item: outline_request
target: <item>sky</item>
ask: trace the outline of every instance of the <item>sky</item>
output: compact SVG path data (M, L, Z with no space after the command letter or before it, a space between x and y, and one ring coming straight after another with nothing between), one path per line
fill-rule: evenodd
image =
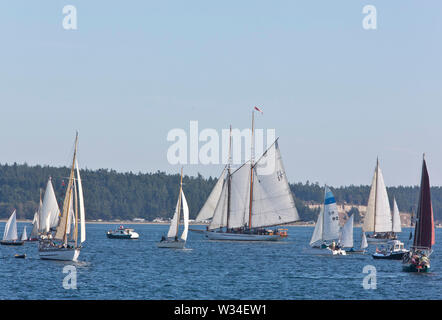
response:
M69 165L75 133L79 130L79 162L82 167L92 169L106 168L121 171L178 173L181 165L168 163L167 153L173 142L167 140L168 132L177 128L189 133L191 121L198 121L198 129L214 129L220 133L230 125L241 130L251 126L251 111L256 105L265 112L254 116L256 129L275 129L289 182L309 181L332 186L370 184L378 156L387 186L419 184L422 156L425 151L431 185L442 185L442 107L442 26L440 1L409 1L405 0L373 1L344 0L338 1L112 1L16 1L0 2L0 163L22 163L61 166ZM184 173L190 175L219 176L223 164L184 164ZM72 4L77 10L77 30L63 29L63 8ZM376 29L365 30L363 24L365 4L376 7Z

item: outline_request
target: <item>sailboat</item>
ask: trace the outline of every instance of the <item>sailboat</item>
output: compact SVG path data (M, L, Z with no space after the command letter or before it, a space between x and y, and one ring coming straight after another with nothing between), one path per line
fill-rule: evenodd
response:
M26 226L25 225L22 233L22 234L20 238L21 241L27 241L28 239L26 230Z
M43 203L42 215L40 221L40 227L43 233L39 241L38 253L41 259L71 261L77 261L82 245L86 238L85 215L82 185L77 158L78 140L78 134L77 132L75 142L74 153L71 166L69 179L63 204L63 209L61 217L55 217L54 212L58 210L53 201L56 195L52 195L53 189L49 179ZM53 235L52 228L54 221L58 221ZM80 229L80 238L78 238L78 229ZM47 193L49 201L45 202Z
M365 248L369 247L368 246L367 240L364 232L362 233L361 240L361 245L360 250L355 250L354 247L353 232L354 234L354 214L348 218L348 219L344 225L344 226L341 231L340 242L340 246L343 248L351 248L348 250L346 250L346 254L361 254L365 253Z
M320 211L310 243L310 245L317 253L339 255L346 255L346 252L337 246L337 240L339 239L340 231L338 211L335 199L330 189L325 185L324 198L324 204Z
M183 170L181 169L180 187L178 199L175 211L168 231L167 238L163 236L161 240L157 245L160 248L166 248L183 249L185 245L188 233L189 215L189 211L187 201L182 188ZM182 205L183 213L184 229L182 233L180 238L178 238L179 227L181 214L181 207Z
M15 209L6 223L4 231L3 240L0 241L1 246L2 245L23 245L25 241L18 240L17 230L16 215L16 211Z
M433 214L429 177L425 159L425 155L424 155L422 167L420 191L417 212L417 219L415 227L413 245L410 249L409 253L403 257L403 270L409 272L428 272L430 268L430 256L432 252L432 247L435 243L435 234Z
M404 248L404 243L396 239L393 239L386 242L379 243L379 246L376 247L376 252L372 255L374 259L402 260L404 255L410 251ZM392 237L396 237L396 233L401 233L401 224L399 211L395 197L393 203L392 226Z
M254 110L252 116L252 144L251 159L232 172L231 165L231 144L232 136L230 132L229 160L227 167L218 181L214 189L203 207L213 208L212 219L206 231L206 237L210 240L253 241L276 241L287 237L287 229L266 229L273 227L298 221L299 218L285 172L278 144L278 139L268 148L255 163L254 158ZM271 173L269 169L265 165L272 166Z
M364 223L362 228L364 232L374 232L367 236L368 243L375 243L386 242L390 240L396 239L396 235L393 235L392 230L392 216L387 192L382 173L379 164L379 160L377 159L376 169L373 178L367 207L367 211L364 218Z

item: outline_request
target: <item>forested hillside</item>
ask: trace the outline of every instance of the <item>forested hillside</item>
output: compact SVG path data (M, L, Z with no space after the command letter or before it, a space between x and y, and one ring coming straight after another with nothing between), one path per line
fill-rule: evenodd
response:
M176 204L179 187L179 174L169 175L162 172L150 173L121 173L111 170L99 169L101 170L81 170L85 201L87 219L101 219L105 220L142 218L152 220L157 217L168 218L172 216ZM15 207L19 219L31 219L38 206L40 189L45 189L48 177L52 177L53 184L60 207L63 200L67 179L69 172L67 168L60 168L45 166L29 166L25 164L15 164L11 165L0 165L0 218L7 218ZM216 181L216 178L205 178L200 175L196 177L185 176L183 180L183 186L189 205L191 218L194 218L204 203ZM323 187L317 184L306 183L295 183L290 186L294 194L297 208L302 219L307 221L316 219L318 211L309 209L305 203L323 203ZM332 188L338 203L359 204L366 205L368 198L369 186L348 186L346 187ZM418 193L418 186L412 187L393 187L388 189L391 203L395 196L400 210L408 212L415 209ZM433 207L436 220L442 220L442 187L432 187L432 194Z

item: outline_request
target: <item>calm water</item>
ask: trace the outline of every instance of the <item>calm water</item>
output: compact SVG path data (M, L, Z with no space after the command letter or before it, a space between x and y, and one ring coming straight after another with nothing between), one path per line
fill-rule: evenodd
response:
M167 225L131 225L140 235L140 240L126 240L106 239L105 232L116 225L87 224L87 240L77 263L39 260L35 243L27 243L21 247L0 246L0 299L290 299L442 299L442 261L438 244L432 256L432 273L418 274L401 272L401 261L375 260L369 255L356 255L340 257L311 255L307 251L313 227L289 227L289 240L279 243L261 243L209 242L200 234L190 232L185 250L158 249L155 244L168 229ZM374 265L377 271L377 290L364 290L361 284L365 275L362 271L365 265ZM67 265L75 265L77 269L77 290L65 290L62 285L64 277L63 267ZM358 227L355 231L355 246L359 247L361 231ZM27 259L17 259L13 257L15 253L27 253ZM407 247L408 229L401 236ZM437 229L436 240L441 239L441 229ZM23 230L24 223L19 223L19 233ZM0 226L0 234L3 234L4 222Z

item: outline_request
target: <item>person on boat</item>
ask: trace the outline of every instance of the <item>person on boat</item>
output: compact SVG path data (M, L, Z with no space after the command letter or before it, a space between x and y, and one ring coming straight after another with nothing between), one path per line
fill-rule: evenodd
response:
M178 237L176 235L175 237L175 241L178 241Z
M162 241L166 241L166 239L164 235L162 235L161 241L164 242Z

